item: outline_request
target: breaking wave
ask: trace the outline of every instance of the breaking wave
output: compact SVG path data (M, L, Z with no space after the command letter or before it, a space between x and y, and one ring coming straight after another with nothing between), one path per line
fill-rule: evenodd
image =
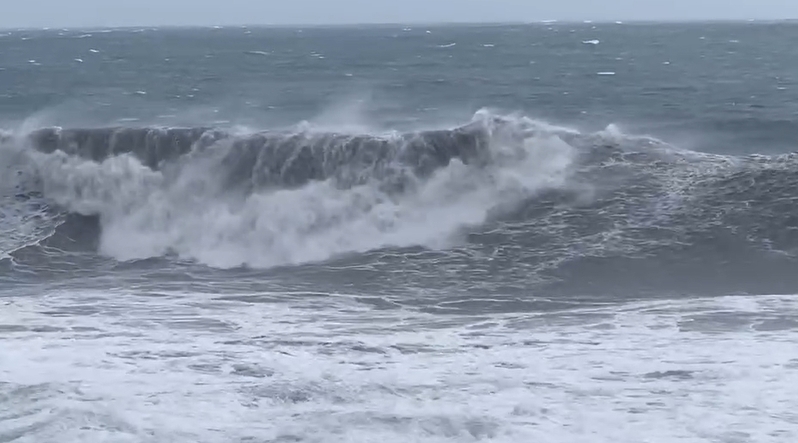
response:
M178 129L67 129L51 128L34 131L15 141L26 146L38 192L44 200L69 213L98 218L101 229L98 250L121 261L172 254L218 267L245 266L265 267L323 260L335 255L392 246L442 247L452 241L460 227L481 224L497 204L511 205L545 188L561 186L566 180L573 155L571 147L558 138L513 121L485 115L461 128L405 134L364 135L317 132L311 129L233 135L208 128Z
M653 138L625 135L613 126L596 133L583 133L518 116L479 111L469 123L455 128L407 133L362 134L318 130L308 126L272 131L233 133L211 128L121 128L75 129L46 128L23 134L3 134L5 164L4 194L2 227L17 234L3 240L4 254L61 233L75 239L96 227L92 249L121 261L171 255L217 267L268 267L322 261L344 254L403 247L448 248L466 244L503 251L542 269L564 269L576 259L613 257L679 260L684 254L737 254L759 258L768 254L792 261L798 249L796 227L796 157L792 155L735 157L705 154L679 149Z

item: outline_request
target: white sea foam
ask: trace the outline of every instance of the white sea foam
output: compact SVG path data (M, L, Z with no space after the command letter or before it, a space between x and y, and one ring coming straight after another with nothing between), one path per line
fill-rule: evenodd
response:
M781 443L798 439L798 420L793 405L798 392L798 362L793 351L798 344L798 329L792 317L798 312L794 296L729 297L703 300L650 302L553 314L494 315L490 320L453 316L444 318L408 311L374 311L348 297L274 293L263 293L254 298L220 297L212 293L116 291L50 291L35 297L24 294L7 297L0 313L0 396L0 439L27 442L227 442L231 441L402 442L521 441L603 443L742 441Z

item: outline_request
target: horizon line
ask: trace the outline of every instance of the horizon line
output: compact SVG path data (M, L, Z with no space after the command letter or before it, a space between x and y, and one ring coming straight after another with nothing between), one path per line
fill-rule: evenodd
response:
M120 25L32 26L12 27L0 25L0 30L8 31L55 30L139 29L146 28L172 29L257 28L328 28L361 27L416 26L468 26L547 25L564 24L568 25L601 24L686 24L749 23L772 24L798 21L798 17L792 18L756 19L710 19L706 18L684 19L639 19L623 20L619 19L581 20L570 19L566 20L554 19L499 21L407 21L385 22L352 22L330 23L241 23L215 24L167 24L153 25L142 24Z

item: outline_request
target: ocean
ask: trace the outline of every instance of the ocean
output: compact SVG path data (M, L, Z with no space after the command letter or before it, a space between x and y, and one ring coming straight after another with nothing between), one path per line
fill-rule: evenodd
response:
M0 46L0 442L370 442L757 443L798 441L798 177L798 23L785 22L707 23L551 23L492 25L422 25L1 30Z

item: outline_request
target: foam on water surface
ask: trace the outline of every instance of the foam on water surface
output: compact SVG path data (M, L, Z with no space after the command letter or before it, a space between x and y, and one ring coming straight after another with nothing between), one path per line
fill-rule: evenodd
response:
M0 397L0 441L35 442L77 441L312 442L434 441L647 442L787 442L798 438L798 419L793 402L798 393L798 325L793 319L798 309L794 296L760 296L649 302L553 314L445 318L417 313L372 310L343 295L290 296L277 293L246 297L170 292L149 293L128 291L52 291L39 298L5 295L0 316Z

